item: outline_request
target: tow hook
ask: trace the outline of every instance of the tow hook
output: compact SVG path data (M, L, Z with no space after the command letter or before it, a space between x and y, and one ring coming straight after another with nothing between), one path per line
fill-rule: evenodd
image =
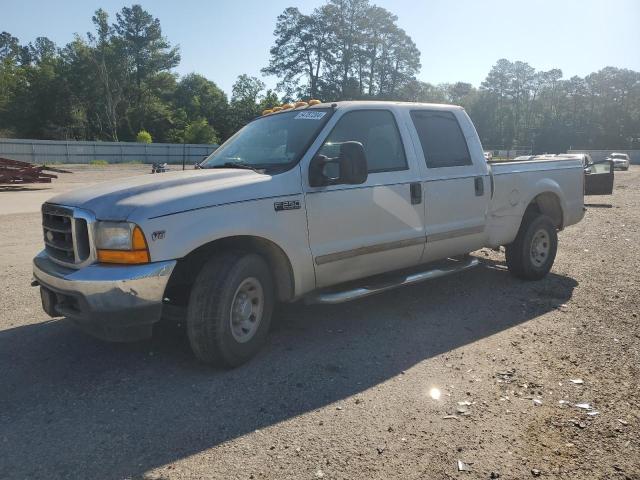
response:
M38 280L34 279L32 280L30 285L33 287L41 286L40 285L40 284Z

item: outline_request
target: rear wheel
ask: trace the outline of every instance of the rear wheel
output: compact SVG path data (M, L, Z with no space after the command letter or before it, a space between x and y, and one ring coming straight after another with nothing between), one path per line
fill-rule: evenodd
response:
M543 278L551 269L554 262L557 250L557 230L550 218L544 215L526 215L514 242L506 246L506 262L511 274L519 278L529 280L537 280Z
M212 258L204 265L195 282L191 292L187 314L187 332L191 347L197 358L206 363L229 367L240 366L256 354L264 343L269 329L274 302L274 290L270 271L265 261L259 255L236 252L225 252Z

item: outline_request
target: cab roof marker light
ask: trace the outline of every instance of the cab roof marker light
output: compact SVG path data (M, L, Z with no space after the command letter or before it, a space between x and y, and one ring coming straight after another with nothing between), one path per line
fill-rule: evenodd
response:
M308 101L308 105L311 106L317 105L323 102L319 101L321 100L316 99L312 99Z
M304 101L299 101L294 104L294 108L296 108L308 106L308 103Z
M262 111L262 114L263 116L266 115L273 113L273 109L266 109Z
M288 103L281 105L281 109L284 110L286 110L294 108L292 104Z

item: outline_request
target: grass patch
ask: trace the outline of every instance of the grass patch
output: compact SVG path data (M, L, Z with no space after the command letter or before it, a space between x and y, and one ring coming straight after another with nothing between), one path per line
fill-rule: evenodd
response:
M89 163L90 165L95 166L106 166L110 164L105 160L91 160Z

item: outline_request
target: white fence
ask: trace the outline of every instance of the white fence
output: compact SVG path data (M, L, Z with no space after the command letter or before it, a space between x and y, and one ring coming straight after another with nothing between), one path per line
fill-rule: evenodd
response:
M101 160L111 163L129 163L133 162L154 163L193 164L200 161L216 149L219 145L211 144L172 144L154 143L148 144L129 142L60 141L11 139L0 138L0 157L40 164L65 163L86 164L92 161Z
M630 160L632 164L640 164L640 150L588 150L572 149L567 152L570 153L589 153L594 161L599 161L603 160L612 153L625 153L629 155Z

